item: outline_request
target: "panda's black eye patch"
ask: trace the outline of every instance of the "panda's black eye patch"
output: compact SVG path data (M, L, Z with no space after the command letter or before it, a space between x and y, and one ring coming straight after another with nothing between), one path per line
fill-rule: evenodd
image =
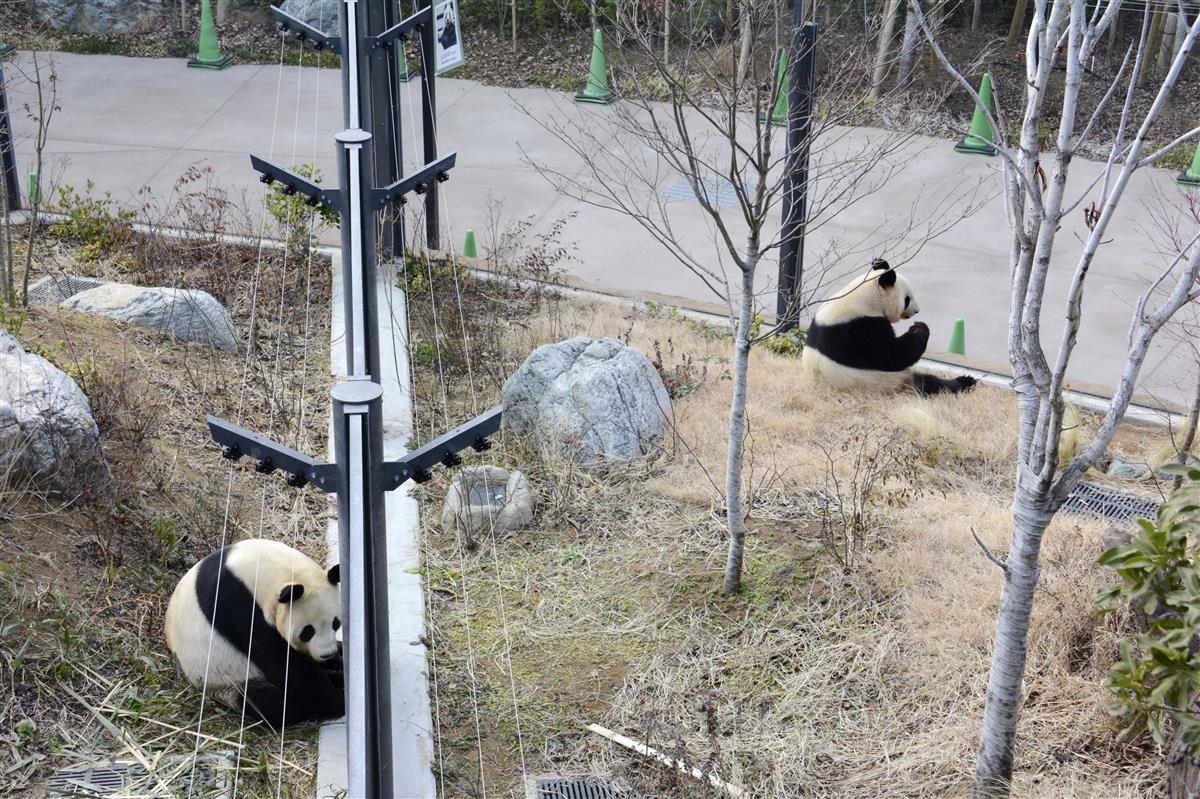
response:
M302 642L309 642L315 635L315 628L311 625L306 625L301 632L299 637Z
M335 617L332 623L332 628L335 632L340 629L341 625L340 619Z
M906 296L904 306L906 309L910 306L911 302L911 296Z

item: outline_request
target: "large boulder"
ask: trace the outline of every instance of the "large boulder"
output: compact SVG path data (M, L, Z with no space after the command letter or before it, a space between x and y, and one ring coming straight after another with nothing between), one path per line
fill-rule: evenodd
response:
M232 319L226 309L211 295L204 291L173 288L150 288L118 283L107 283L97 287L82 291L63 301L62 306L79 312L100 315L113 319L152 328L172 335L182 341L199 343L234 353L240 348Z
M281 7L284 12L327 34L337 35L339 24L339 9L343 3L338 0L285 0Z
M165 7L162 0L33 0L33 10L52 29L69 33L99 35L130 32L146 28L161 15Z
M586 466L601 466L609 462L632 459L652 452L654 440L666 431L670 402L668 393L657 371L643 354L610 337L598 340L581 336L537 348L503 385L504 424L516 434L529 437L544 453L566 457Z
M115 481L101 448L99 434L87 397L71 377L37 354L25 352L11 335L0 334L0 479L11 484L56 492L70 498L81 496L110 503L115 497Z

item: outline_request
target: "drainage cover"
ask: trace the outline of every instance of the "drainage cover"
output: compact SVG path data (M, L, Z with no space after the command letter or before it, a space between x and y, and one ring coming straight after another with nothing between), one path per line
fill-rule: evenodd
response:
M468 504L484 506L504 506L506 499L506 488L504 484L481 482L470 487L468 495Z
M702 192L715 207L732 207L738 204L737 193L732 183L724 177L714 176L704 176L699 182L702 188ZM669 200L696 200L699 193L696 188L690 180L684 179L670 186L662 192L662 198ZM753 191L753 187L747 187L748 191Z
M56 304L85 290L103 285L104 281L86 277L70 275L59 276L47 275L29 286L28 295L29 302L36 303Z
M1118 522L1128 522L1138 518L1156 519L1159 506L1156 502L1122 492L1095 483L1081 482L1076 487L1063 505L1063 510L1074 513L1095 515Z
M534 789L530 796L534 799L621 799L627 795L616 791L607 780L591 777L545 777L534 780Z
M228 796L228 775L233 764L227 758L211 755L199 755L195 769L196 787L189 791L187 785L192 775L191 758L180 755L161 758L156 773L152 775L141 764L131 761L113 761L66 768L55 771L44 786L43 799L60 799L86 797L97 799L113 796L136 796L140 799L169 799L181 795L190 795L198 799L223 799Z

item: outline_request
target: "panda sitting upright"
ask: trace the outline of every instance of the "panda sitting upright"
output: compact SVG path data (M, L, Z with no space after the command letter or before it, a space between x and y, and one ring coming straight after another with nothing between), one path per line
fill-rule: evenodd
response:
M885 260L875 259L868 274L852 281L821 306L808 329L802 354L802 367L807 374L834 387L843 389L866 388L885 391L910 386L920 394L929 395L945 392L958 393L972 388L976 382L972 377L964 376L948 380L910 370L925 353L930 330L923 322L916 322L902 335L896 336L892 324L915 315L919 309L910 286Z
M187 679L238 710L245 696L246 708L277 728L286 724L338 718L344 715L343 679L337 634L340 624L339 566L326 570L304 554L282 543L263 539L251 539L235 543L206 556L184 575L170 599L165 620L166 640Z

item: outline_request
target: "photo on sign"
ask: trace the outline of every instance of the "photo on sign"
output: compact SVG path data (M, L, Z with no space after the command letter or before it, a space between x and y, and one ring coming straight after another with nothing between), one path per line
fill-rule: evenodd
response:
M438 75L464 64L464 58L459 27L459 16L457 10L457 0L445 0L437 5L435 11L436 53L436 68Z

